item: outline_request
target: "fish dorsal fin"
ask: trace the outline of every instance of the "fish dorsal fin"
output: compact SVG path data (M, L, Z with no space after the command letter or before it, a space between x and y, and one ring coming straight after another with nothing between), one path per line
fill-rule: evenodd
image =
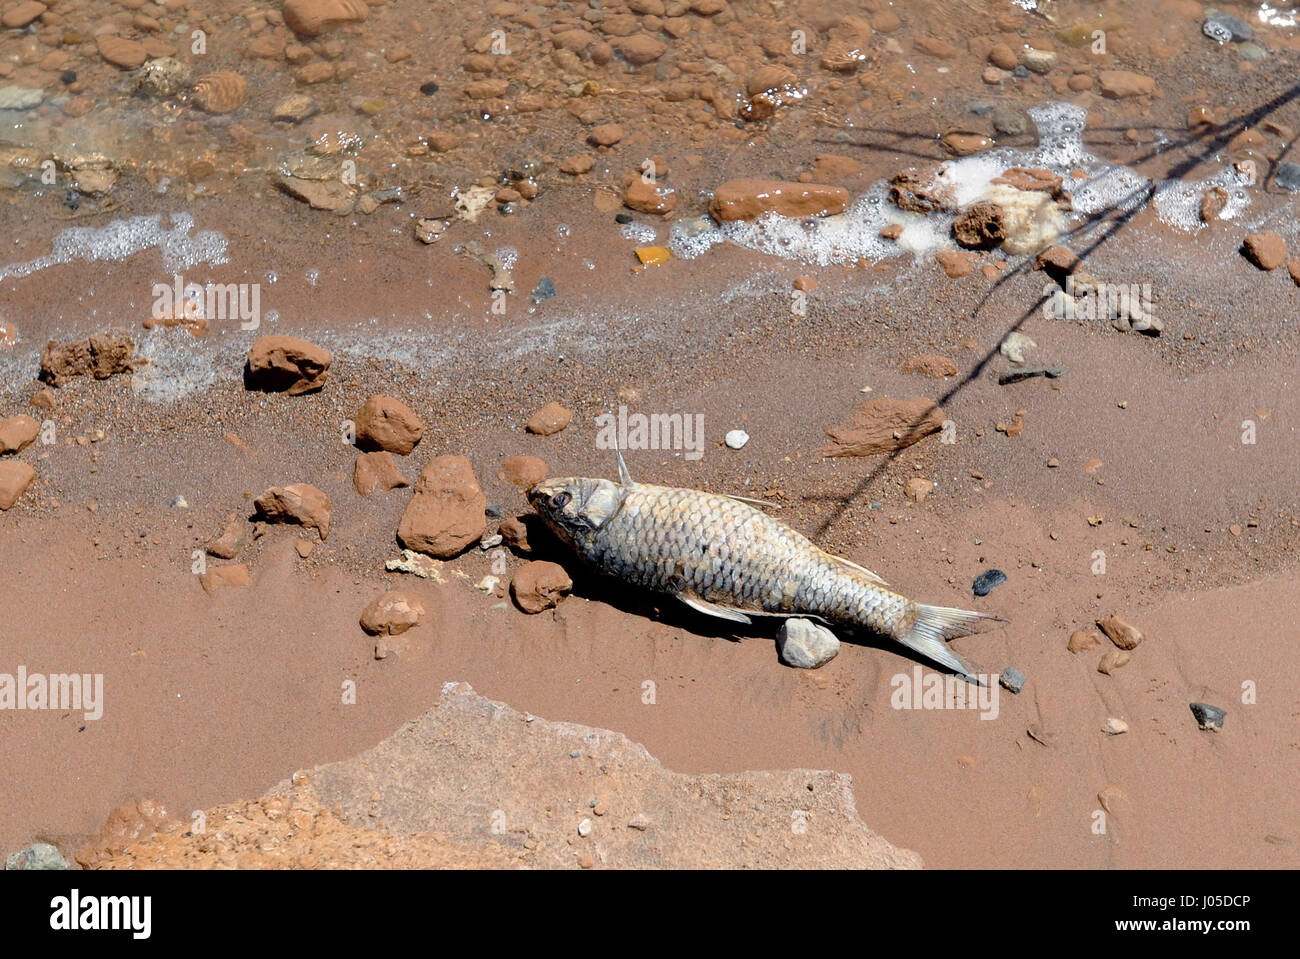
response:
M827 554L838 563L848 567L864 575L872 581L881 585L888 585L887 581L874 572L843 557L832 554Z
M615 450L619 475L619 482L625 488L632 488L635 484L631 477L623 457L620 449L616 445Z

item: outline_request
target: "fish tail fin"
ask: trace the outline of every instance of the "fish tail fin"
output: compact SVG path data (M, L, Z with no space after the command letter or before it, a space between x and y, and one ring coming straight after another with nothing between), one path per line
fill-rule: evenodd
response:
M908 631L895 637L899 642L921 655L977 683L976 673L980 672L979 667L957 656L946 644L946 640L974 633L976 624L986 620L1006 621L996 615L956 608L933 606L918 603L916 618Z

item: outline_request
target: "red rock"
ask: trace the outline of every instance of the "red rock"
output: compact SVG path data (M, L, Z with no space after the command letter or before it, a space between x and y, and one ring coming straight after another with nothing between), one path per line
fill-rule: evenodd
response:
M527 515L507 519L500 524L499 530L506 546L521 554L530 554L532 550L528 538L529 526L534 520L535 514Z
M386 492L394 488L403 488L409 486L409 482L396 465L391 453L384 451L359 453L354 468L354 487L360 495L366 496L376 492Z
M401 519L397 535L403 547L439 558L450 558L481 538L485 525L486 499L475 478L469 460L461 455L437 456L428 464L416 482L413 496Z
M328 537L331 517L331 504L327 495L312 485L299 483L284 487L272 487L256 498L254 504L260 516L270 523L295 523L307 528L314 528L318 530L323 541Z
M939 431L946 419L943 410L927 398L919 397L906 401L883 396L864 402L854 410L848 423L826 429L832 443L821 451L824 456L856 456L891 452L912 445L927 435Z
M959 372L956 363L949 358L938 354L926 354L912 357L905 361L902 367L903 372L917 372L932 378L941 379L955 375Z
M566 174L576 176L589 172L594 166L595 158L589 154L578 154L564 159L559 166L560 171Z
M531 561L522 566L515 574L511 583L511 591L516 604L525 612L535 614L554 607L572 591L572 580L563 568L556 563L541 561Z
M947 41L928 35L917 36L914 43L915 49L921 53L939 58L950 59L958 55L957 48Z
M961 251L949 250L940 250L935 255L936 260L949 278L960 278L968 275L974 270L970 255Z
M356 445L363 450L383 450L401 455L408 455L419 442L424 430L424 425L418 416L402 402L394 398L381 395L375 395L368 398L355 416Z
M514 455L504 458L501 462L502 471L507 482L514 486L527 489L547 478L549 474L547 463L539 457L524 455Z
M88 375L101 379L133 370L133 341L124 330L106 330L93 333L85 339L72 341L62 345L50 341L42 351L40 378L58 388L71 376Z
M1068 652L1075 653L1095 649L1101 647L1101 640L1096 634L1085 630L1076 630L1071 634L1067 646Z
M1272 231L1246 235L1243 244L1243 252L1247 259L1262 270L1273 270L1286 263L1287 251L1286 243L1280 235Z
M148 58L148 52L145 46L141 43L111 34L98 37L98 49L102 58L109 63L124 69L138 69Z
M243 104L247 89L247 82L243 76L234 71L224 71L201 76L193 85L193 98L196 105L206 112L218 115L233 112Z
M882 229L878 235L882 238L892 240L896 240L901 236L904 231L902 224L894 223Z
M1122 650L1112 649L1104 653L1098 664L1097 671L1107 675L1112 675L1116 669L1128 664L1132 658L1131 654Z
M47 9L46 5L35 0L24 0L5 10L0 19L0 24L7 28L19 28L24 27L43 15Z
M19 452L36 439L40 431L40 423L33 418L24 414L20 414L0 420L0 454L6 454Z
M631 64L639 66L650 63L660 58L668 50L668 46L651 35L644 32L621 40L614 46L618 53Z
M671 212L676 204L676 194L672 189L653 183L647 183L638 177L627 188L624 199L624 205L633 210L648 214L663 215Z
M572 418L572 411L565 408L556 402L550 402L533 414L525 424L525 429L530 433L545 436L560 432L568 425Z
M1210 223L1220 218L1221 213L1227 205L1229 198L1228 190L1220 186L1209 188L1202 196L1199 213L1201 222Z
M75 858L83 867L90 868L100 861L120 854L132 843L150 838L169 824L176 824L162 804L150 799L143 798L122 803L112 810L96 838L75 852Z
M365 632L371 635L399 635L419 624L426 614L425 608L420 600L400 591L388 591L374 598L363 611L360 618L360 625Z
M593 145L606 147L613 146L621 140L624 134L622 127L617 124L610 123L596 126L589 133L587 139Z
M947 210L952 209L956 201L950 189L939 184L933 174L920 174L906 171L890 178L889 201L900 209L912 212L929 213L938 210Z
M241 563L216 567L210 567L199 576L200 585L210 596L219 588L227 587L246 588L251 586L251 575L246 565Z
M1002 208L997 204L986 200L971 205L954 220L952 227L954 237L961 246L972 249L988 249L996 246L1006 238L1005 218Z
M322 389L332 360L332 353L301 338L280 335L260 336L248 351L248 380L253 388L296 395Z
M997 68L1007 71L1012 71L1019 65L1019 61L1015 53L1010 46L1004 43L998 43L992 47L988 55L989 62Z
M219 558L228 559L234 559L246 544L248 540L249 529L245 522L233 514L227 516L225 528L221 534L210 542L206 548L208 554Z
M1105 634L1119 649L1131 651L1137 647L1143 640L1143 635L1138 629L1117 616L1112 615L1096 622Z
M1295 257L1291 257L1287 262L1288 271L1292 279L1297 286L1300 286L1300 256Z
M709 208L714 218L720 221L751 220L769 211L789 217L827 216L843 212L849 201L849 193L843 188L820 184L754 179L740 179L724 183L715 190Z
M11 509L34 481L36 473L31 465L21 461L11 460L0 462L0 510Z
M950 131L941 136L941 143L948 152L955 156L962 157L990 150L994 145L993 141L982 134L962 131Z
M919 503L924 501L934 489L934 483L921 477L913 477L904 484L905 495L908 500Z
M368 13L367 4L362 0L286 0L282 12L285 24L297 34L314 37L335 29L345 24L364 21Z
M1053 245L1040 252L1036 258L1034 269L1044 271L1059 282L1063 282L1064 278L1078 271L1082 265L1080 258L1072 251L1066 247L1058 245Z
M1099 73L1099 80L1103 96L1113 99L1120 99L1149 94L1154 91L1155 83L1153 78L1128 71L1104 70Z
M804 276L799 276L793 282L793 288L802 292L811 292L817 289L817 284L815 280L810 277Z

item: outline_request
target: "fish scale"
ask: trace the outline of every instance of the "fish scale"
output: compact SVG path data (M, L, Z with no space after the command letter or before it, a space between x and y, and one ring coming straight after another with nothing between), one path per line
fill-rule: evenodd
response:
M969 633L976 621L999 618L978 612L920 604L881 585L874 573L820 549L804 536L756 508L731 497L703 491L632 482L619 455L621 481L579 477L546 480L530 489L528 498L550 527L584 559L601 571L642 589L674 595L701 612L747 623L749 614L819 617L834 626L866 628L894 639L955 671L971 676L974 669L946 648L944 640Z

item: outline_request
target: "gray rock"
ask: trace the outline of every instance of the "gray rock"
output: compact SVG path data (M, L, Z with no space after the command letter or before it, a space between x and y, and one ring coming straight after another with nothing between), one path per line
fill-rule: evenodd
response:
M1037 136L1037 129L1035 123L1026 111L1015 105L1008 103L999 103L991 110L990 117L994 130L999 134L1010 136L1030 135Z
M5 870L67 870L72 867L62 856L56 847L48 843L38 842L21 851L8 855L5 861Z
M44 90L11 85L0 88L0 110L24 110L31 109L39 105L44 99Z
M778 634L778 647L782 661L791 666L798 668L811 669L823 666L837 655L840 649L840 643L837 637L826 627L806 619L792 618L784 622Z
M1018 694L1023 688L1028 678L1024 674L1014 667L1008 667L1002 673L999 680L1000 685L1007 689L1014 694Z
M1274 186L1281 189L1294 193L1300 192L1300 163L1288 162L1280 165L1274 180Z
M1206 36L1220 43L1249 41L1253 38L1253 30L1244 20L1218 10L1211 8L1206 10L1206 17L1202 29Z
M1246 42L1238 45L1235 49L1236 52L1242 59L1254 62L1261 62L1267 58L1267 51L1261 46L1253 42Z
M548 276L542 276L530 294L534 304L538 304L547 299L554 298L557 294L553 282Z
M1188 704L1201 730L1219 731L1222 729L1226 713L1225 709L1206 703L1195 702Z

